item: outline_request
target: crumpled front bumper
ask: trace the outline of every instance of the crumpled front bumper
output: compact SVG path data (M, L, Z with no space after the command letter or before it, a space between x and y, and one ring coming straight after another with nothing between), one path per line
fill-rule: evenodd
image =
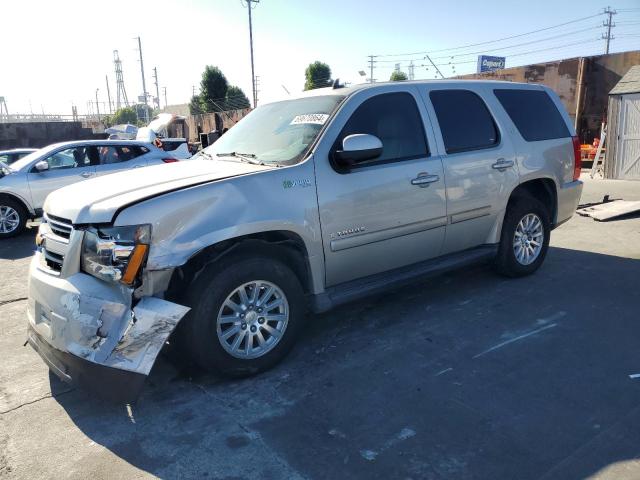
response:
M54 373L64 381L74 384L112 400L121 401L133 401L138 395L159 353L167 339L190 308L153 297L143 297L132 307L132 291L122 286L109 284L84 273L77 273L63 279L39 269L40 260L38 251L31 262L29 280L29 296L27 304L28 328L28 342L40 355Z

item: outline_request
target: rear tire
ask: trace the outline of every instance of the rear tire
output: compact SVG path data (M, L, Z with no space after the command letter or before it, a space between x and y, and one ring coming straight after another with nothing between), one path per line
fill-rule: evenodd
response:
M193 280L184 302L192 308L184 322L179 342L196 364L206 370L234 377L248 376L267 370L284 358L293 346L302 328L305 319L304 296L302 288L295 273L280 261L267 257L258 256L254 257L232 256L208 267Z
M494 263L495 268L500 274L510 277L519 277L532 274L540 267L544 260L547 252L550 238L550 223L548 211L542 203L529 195L515 197L510 202L504 219L498 253Z
M25 208L17 201L7 197L0 197L0 239L10 238L19 235L24 230L26 223L28 214Z

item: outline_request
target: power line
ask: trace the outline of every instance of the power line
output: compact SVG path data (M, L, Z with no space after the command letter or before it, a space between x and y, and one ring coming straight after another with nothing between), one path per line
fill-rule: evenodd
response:
M492 48L489 50L481 50L450 55L436 56L430 58L434 59L439 59L459 57L485 53L490 51L492 52L504 50L517 47L540 43L565 37L571 35L601 28L601 26L594 26L596 27L591 27L544 38L516 44L496 48ZM398 60L379 60L379 62L386 62L390 63L400 61ZM404 61L416 60L416 58L412 59L399 60Z
M449 51L489 44L520 37L549 30L571 24L576 23L603 15L605 13L600 13L588 16L551 26L532 31L510 36L488 41L464 45L449 48L427 51L422 51L410 53L375 55L378 57L401 56L408 56L426 54L437 53L445 51Z

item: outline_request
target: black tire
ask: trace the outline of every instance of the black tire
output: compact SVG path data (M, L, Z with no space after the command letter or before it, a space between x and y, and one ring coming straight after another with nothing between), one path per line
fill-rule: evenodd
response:
M11 198L7 197L0 197L0 216L4 210L2 207L8 207L12 209L16 212L19 217L19 219L17 227L9 232L4 232L0 231L0 239L10 238L18 235L22 233L25 227L28 215L28 213L21 203Z
M530 196L524 195L513 198L510 202L504 219L498 253L494 264L496 271L503 275L510 277L519 277L529 275L533 273L540 267L544 260L547 252L550 238L550 225L549 212L541 202ZM520 221L528 214L534 214L538 216L542 223L543 231L543 241L542 248L536 259L532 263L525 265L519 262L514 251L515 232Z
M186 305L192 308L183 322L179 335L178 342L182 350L186 350L194 362L203 369L233 377L244 377L264 371L272 367L284 358L292 348L303 326L306 314L303 290L295 273L283 263L272 258L261 256L248 257L235 255L222 259L219 263L211 265L195 277L183 300ZM264 281L273 283L284 293L288 306L289 318L284 332L271 350L256 358L238 358L225 350L217 333L217 320L218 314L228 296L241 286L252 281Z

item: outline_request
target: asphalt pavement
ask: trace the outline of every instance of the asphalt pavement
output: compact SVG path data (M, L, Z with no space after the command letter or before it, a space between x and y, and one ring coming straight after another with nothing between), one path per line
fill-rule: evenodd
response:
M0 244L0 473L1 479L72 478L343 479L503 479L640 478L640 360L638 344L640 333L640 215L607 222L577 216L552 233L550 250L542 268L532 277L514 280L502 278L483 266L451 273L309 318L309 327L290 356L275 369L256 377L235 382L200 372L171 355L159 359L138 402L130 406L108 404L58 381L30 347L24 347L26 274L36 229ZM598 201L606 194L627 200L640 200L640 182L586 180L583 203Z

